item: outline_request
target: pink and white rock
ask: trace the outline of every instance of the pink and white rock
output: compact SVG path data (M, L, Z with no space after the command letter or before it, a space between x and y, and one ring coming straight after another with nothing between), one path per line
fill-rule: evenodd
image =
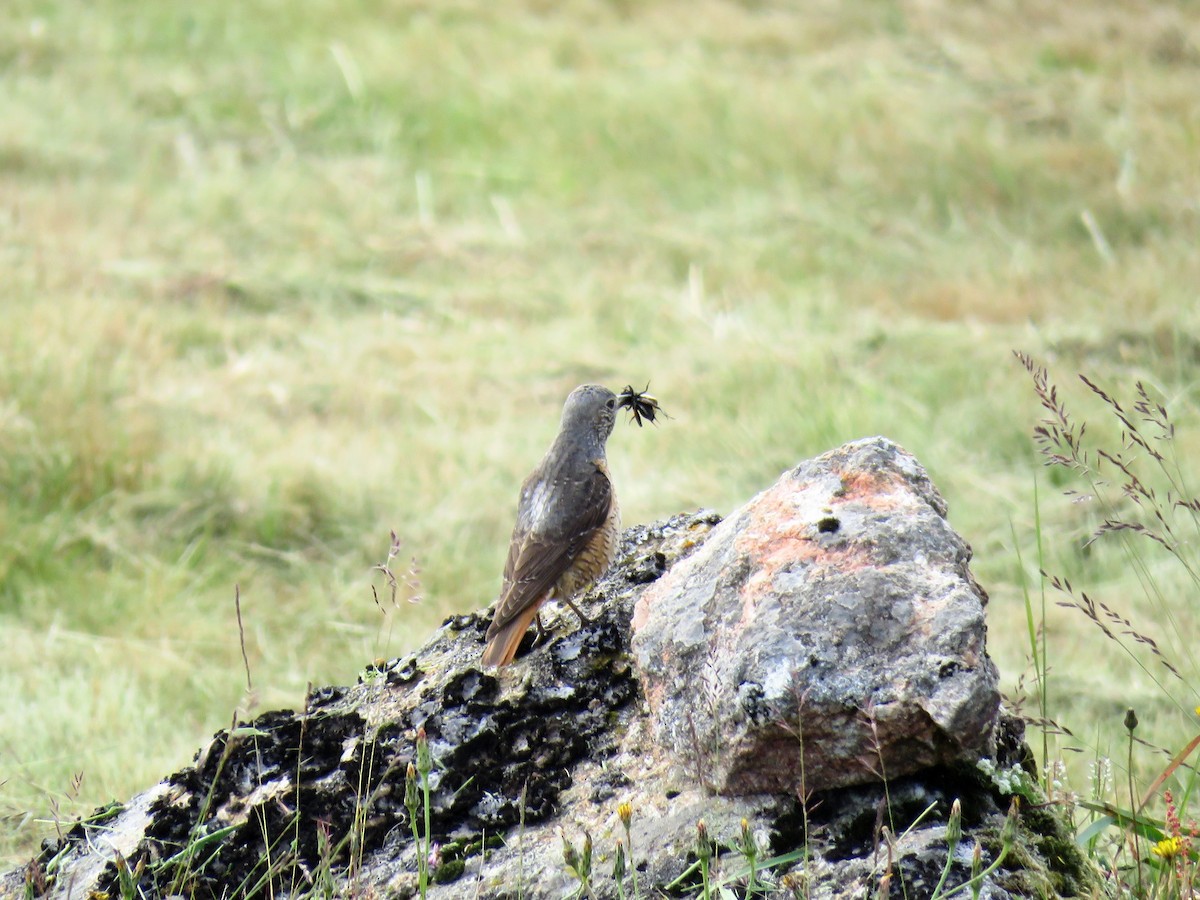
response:
M693 555L679 563L644 592L634 608L632 650L659 740L708 776L710 787L723 794L821 790L894 777L988 752L999 708L998 675L986 652L985 594L969 572L970 549L945 520L946 504L914 457L884 438L852 443L799 466L724 520Z

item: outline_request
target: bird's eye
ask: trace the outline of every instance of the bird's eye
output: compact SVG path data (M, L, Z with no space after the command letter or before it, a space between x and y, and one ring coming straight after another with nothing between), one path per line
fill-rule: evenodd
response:
M611 398L606 401L606 405L608 409L614 409L615 405L615 398Z

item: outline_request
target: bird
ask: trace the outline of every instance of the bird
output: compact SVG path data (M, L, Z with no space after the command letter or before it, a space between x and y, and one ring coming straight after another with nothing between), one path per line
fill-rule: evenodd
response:
M521 640L536 616L541 631L539 610L551 597L566 603L584 623L589 622L572 600L584 588L604 574L615 557L620 535L620 510L607 463L606 442L613 429L617 409L624 405L612 391L594 383L576 387L566 399L558 433L546 454L522 484L515 523L504 569L502 588L488 632L481 663L487 667L500 667L512 663Z

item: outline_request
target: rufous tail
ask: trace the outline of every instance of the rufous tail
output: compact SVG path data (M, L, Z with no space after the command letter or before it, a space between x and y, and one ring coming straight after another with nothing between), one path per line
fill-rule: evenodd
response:
M482 665L486 667L500 667L508 664L513 660L523 637L542 604L532 604L512 621L497 632L490 638L481 658Z

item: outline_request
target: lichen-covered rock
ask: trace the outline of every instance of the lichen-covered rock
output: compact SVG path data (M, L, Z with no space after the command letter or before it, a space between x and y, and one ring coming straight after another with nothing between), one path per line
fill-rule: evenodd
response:
M1070 896L1094 883L1095 874L1056 830L1050 812L1015 821L1015 837L1002 838L1013 783L1027 785L1019 721L1004 718L995 739L957 740L954 753L926 757L939 765L901 776L903 765L868 784L828 790L806 783L801 791L768 770L754 774L753 759L735 766L717 743L710 753L658 739L669 686L697 708L709 708L706 682L665 681L655 668L656 718L629 649L633 607L648 589L658 594L639 619L639 665L648 673L654 628L666 663L677 654L677 635L718 633L703 607L678 606L678 619L661 618L672 599L663 577L689 565L686 590L716 596L726 585L745 584L750 617L740 633L736 615L722 625L727 671L755 671L764 649L745 639L752 627L785 629L781 617L793 614L797 574L785 561L812 539L797 506L760 504L715 532L712 512L683 516L626 531L614 569L582 601L594 621L580 628L572 613L549 624L552 637L492 672L479 667L487 614L450 617L419 652L369 670L350 688L321 688L309 697L304 709L265 715L220 734L197 754L194 764L121 806L82 821L25 867L0 875L0 898L179 895L195 899L334 895L409 899L418 893L418 860L429 862L431 898L559 898L580 891L587 840L593 850L587 895L598 900L617 897L614 853L626 846L625 896L696 896L700 877L696 863L701 819L716 854L710 861L712 883L746 889L746 838L757 848L756 897L872 898L890 878L892 896L925 897L947 861L946 816L956 798L962 804L964 837L947 876L960 885L969 874L962 855L978 844L985 866L1009 853L979 884L981 897ZM837 577L839 560L859 570L858 590L829 597L843 607L834 621L878 620L868 631L893 649L909 640L944 646L947 660L987 667L980 630L976 646L956 636L957 618L945 618L938 603L971 590L965 546L948 531L939 498L912 458L879 440L841 450L843 495L827 503L826 540L816 545L829 580ZM891 681L869 690L866 637L841 638L856 693L847 721L871 715L884 734L897 733L884 702L897 690ZM956 734L947 684L959 684L960 668L911 675L931 692L919 717ZM836 647L810 646L793 667L811 676L832 670ZM903 594L900 580L884 595L864 589L878 576L868 569L910 571L913 596ZM858 537L889 521L900 531L885 560ZM736 565L724 570L705 541L731 538L744 549L729 557ZM714 795L709 786L784 785L784 789ZM941 594L916 575L939 565L946 576ZM739 699L764 705L774 682ZM970 755L992 749L999 752L985 767L975 766ZM890 511L853 498L894 497ZM815 681L808 696L819 696L835 682ZM853 602L868 598L867 613L851 612ZM833 484L823 463L809 470ZM708 571L715 582L704 589L698 573ZM759 768L780 764L764 751Z
M987 753L999 707L998 675L986 652L985 595L969 573L970 548L945 522L946 505L916 460L889 440L877 438L846 445L785 474L775 485L729 516L697 551L641 595L634 617L634 656L660 739L679 757L699 757L712 787L724 794L822 790L894 777Z

